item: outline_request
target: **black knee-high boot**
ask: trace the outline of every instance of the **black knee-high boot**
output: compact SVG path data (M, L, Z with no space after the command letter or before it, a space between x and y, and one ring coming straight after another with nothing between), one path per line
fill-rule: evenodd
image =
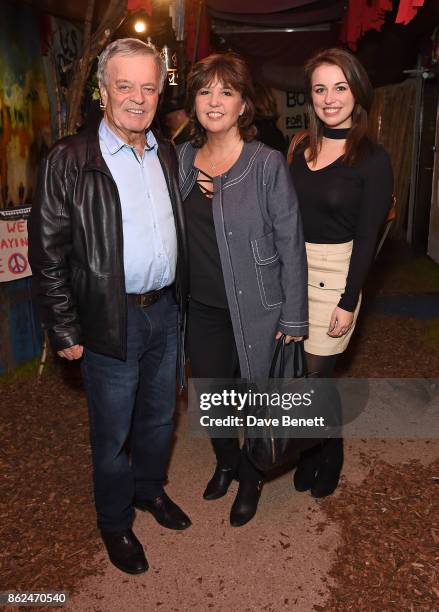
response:
M319 454L321 450L321 443L301 453L300 458L295 471L293 480L295 489L300 492L310 490L315 483L318 465L319 463Z
M311 490L312 496L318 498L327 496L333 493L337 487L343 463L343 438L326 439L311 449L302 453L294 476L294 485L297 491ZM307 367L310 376L318 378L332 378L337 355L325 356L319 356L306 353ZM333 396L333 421L331 425L336 427L341 425L341 407L338 392L332 388Z
M341 471L343 464L343 438L333 438L325 441L313 448L302 453L296 470L294 476L293 482L296 490L301 492L310 490L313 497L318 498L325 497L333 493L337 488Z
M319 455L315 481L311 488L311 493L313 497L318 498L325 497L332 494L337 488L343 463L344 456L343 449L343 438L334 438L328 440L323 444Z

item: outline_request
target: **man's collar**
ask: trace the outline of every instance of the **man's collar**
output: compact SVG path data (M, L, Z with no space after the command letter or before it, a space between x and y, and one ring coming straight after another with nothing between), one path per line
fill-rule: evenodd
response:
M132 146L123 141L108 125L104 119L102 119L99 128L99 137L106 147L109 153L113 155L125 146L132 148ZM158 145L157 141L151 129L146 130L146 138L145 149L148 150L157 149Z

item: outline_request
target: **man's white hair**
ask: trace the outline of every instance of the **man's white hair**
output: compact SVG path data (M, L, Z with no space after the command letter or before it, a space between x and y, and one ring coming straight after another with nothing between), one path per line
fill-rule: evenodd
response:
M113 57L119 55L123 56L140 55L148 55L153 57L156 63L159 74L159 93L163 90L164 83L166 78L167 72L166 66L160 54L154 45L147 43L135 38L125 38L115 40L107 46L101 54L98 62L97 75L99 86L106 86L108 81L106 72L108 61Z

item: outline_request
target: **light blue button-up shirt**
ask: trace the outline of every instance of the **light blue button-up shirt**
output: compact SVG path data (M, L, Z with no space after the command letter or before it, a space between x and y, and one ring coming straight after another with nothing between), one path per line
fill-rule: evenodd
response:
M139 156L134 147L125 143L110 129L106 122L102 119L99 130L99 139L101 152L118 188L122 211L123 233L123 251L126 293L142 293L159 289L172 283L175 278L177 251L176 231L172 207L166 182L157 153L158 143L150 130L147 135L148 147L145 146L143 157Z

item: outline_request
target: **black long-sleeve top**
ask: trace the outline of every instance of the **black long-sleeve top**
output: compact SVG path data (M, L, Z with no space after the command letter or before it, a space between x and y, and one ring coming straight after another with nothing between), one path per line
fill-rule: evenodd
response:
M348 311L355 311L359 296L374 257L378 235L391 205L393 189L393 174L389 156L381 146L375 144L370 153L352 166L346 165L341 157L320 170L310 170L305 160L304 147L298 147L291 164L291 172L298 197L303 224L305 241L310 243L331 244L344 243L353 240L353 247L345 289L338 306Z
M186 200L184 208L188 239L189 268L190 276L190 292L191 298L204 304L218 308L227 309L228 305L219 251L215 231L212 207L213 200L204 193L196 181Z

